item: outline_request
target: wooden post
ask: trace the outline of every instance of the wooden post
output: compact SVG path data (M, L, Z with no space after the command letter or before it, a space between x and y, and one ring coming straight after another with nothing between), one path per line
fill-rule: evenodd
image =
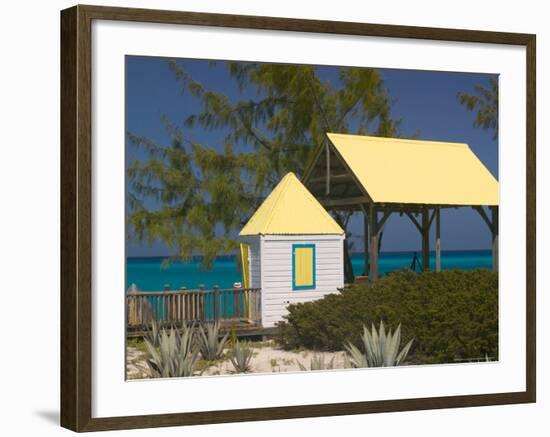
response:
M498 210L498 206L491 206L492 220L492 266L494 271L498 271L499 267L499 261L498 263L499 254L498 243L499 225Z
M492 267L494 271L498 271L499 268L498 263L498 241L499 225L498 210L498 206L490 206L489 208L491 212L491 219L487 214L484 209L480 206L473 206L472 208L477 211L488 226L490 230L492 238Z
M436 217L435 215L436 225L436 271L439 272L441 271L441 255L440 234L440 207L435 210Z
M429 221L429 210L425 209L422 212L422 261L423 271L429 271L429 226L430 228Z
M369 276L371 281L374 282L378 279L378 240L377 217L377 212L375 207L372 202L369 206L370 234L370 272Z
M218 303L219 297L219 288L218 286L214 286L213 297L213 318L215 322L218 322L219 318L219 308L218 310L219 301Z
M366 208L363 208L364 228L364 273L365 275L369 275L369 219Z

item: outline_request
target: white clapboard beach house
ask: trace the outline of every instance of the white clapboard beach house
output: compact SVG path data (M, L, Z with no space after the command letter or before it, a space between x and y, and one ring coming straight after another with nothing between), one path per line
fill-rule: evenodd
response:
M318 299L327 294L336 292L344 286L343 245L345 234L343 230L293 173L288 173L273 190L246 224L239 234L242 242L244 280L247 286L261 289L261 326L272 327L283 318L287 311L286 307L290 304Z

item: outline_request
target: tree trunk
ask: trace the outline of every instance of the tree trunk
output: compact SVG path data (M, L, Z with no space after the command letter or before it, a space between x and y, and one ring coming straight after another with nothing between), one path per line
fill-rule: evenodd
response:
M344 283L349 284L353 283L354 281L354 277L351 259L349 252L348 240L346 239L345 238L343 243L344 249Z

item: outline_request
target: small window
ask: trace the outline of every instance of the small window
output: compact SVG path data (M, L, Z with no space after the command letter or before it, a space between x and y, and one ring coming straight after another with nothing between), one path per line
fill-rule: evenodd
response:
M292 264L293 268L292 277L293 281L292 285L294 290L315 289L315 244L294 244L292 247Z

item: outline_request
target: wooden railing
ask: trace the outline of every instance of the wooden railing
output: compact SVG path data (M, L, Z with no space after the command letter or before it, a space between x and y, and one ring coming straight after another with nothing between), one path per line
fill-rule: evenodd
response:
M244 322L256 325L261 324L260 294L261 290L256 288L246 289L228 289L169 291L156 292L128 291L126 295L127 317L127 326L132 329L149 325L153 319L168 324L172 324L212 321Z

